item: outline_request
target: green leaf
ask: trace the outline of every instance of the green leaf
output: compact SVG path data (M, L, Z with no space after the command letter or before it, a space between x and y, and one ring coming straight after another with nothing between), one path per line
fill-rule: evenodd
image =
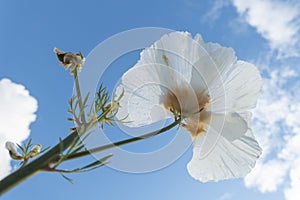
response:
M24 155L25 151L23 147L21 145L17 144L17 145L21 150Z
M72 121L73 123L74 119L75 118L72 118L68 117L67 119L68 121Z
M26 145L25 143L25 149L26 155L29 151L29 149L32 145L32 139L31 137Z
M101 159L96 161L81 168L81 169L85 169L93 167L97 165L101 164L101 165L105 163L105 161L106 161L114 155L111 154L107 156L106 156Z
M66 176L62 173L60 173L62 177L68 181L69 183L74 184L73 180L70 178Z
M51 146L49 146L40 151L40 155L41 154L49 149Z
M85 98L83 102L83 105L86 105L87 100L88 100L90 92L89 94L89 91Z

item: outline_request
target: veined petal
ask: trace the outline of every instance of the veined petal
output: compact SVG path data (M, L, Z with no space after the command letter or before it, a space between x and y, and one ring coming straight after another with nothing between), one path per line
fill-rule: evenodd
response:
M197 33L194 38L194 40L200 44L201 46L204 45L205 45L205 43L202 37L199 33Z
M201 35L197 34L194 39L201 46L201 50L199 50L198 56L198 60L194 64L194 70L192 73L192 78L191 83L195 89L196 87L204 81L206 85L211 86L216 80L221 78L225 71L231 70L233 66L237 59L234 50L231 48L223 47L216 43L205 43L202 38ZM222 82L222 79L217 82Z
M220 131L221 135L225 138L230 141L233 141L239 138L245 134L248 129L248 125L246 120L241 117L238 113L229 113L225 115L219 114L212 114L212 118L213 118L212 122L210 125L211 128L215 129L215 131ZM219 127L217 127L221 125L219 124L223 124L223 126Z
M201 47L198 42L194 40L188 32L172 32L172 33L164 35L161 39L155 42L150 48L146 48L141 54L140 60L139 60L138 64L143 64L141 65L152 63L156 63L172 67L176 71L177 71L180 76L183 76L186 82L190 82L192 70L192 66L199 58L199 51L201 51ZM175 80L178 78L174 76Z
M195 91L197 93L208 93L210 84L213 80L217 78L218 70L215 64L212 59L203 48L202 51L199 51L199 57L200 59L193 64L191 80L190 81L191 86Z
M199 149L200 154L198 155L204 157L209 154L212 149L213 149L220 137L223 137L229 141L233 141L243 136L247 132L248 128L248 124L246 120L241 116L237 113L218 114L214 113L210 113L210 117L209 122L204 133L201 134L193 137L193 143L195 147L200 147L201 151Z
M261 153L261 150L250 129L248 129L247 133L243 136L233 141L229 141L222 136L218 139L213 149L205 157L201 156L201 148L197 145L194 146L193 155L192 160L188 163L187 168L191 176L196 179L202 182L214 181L218 181L233 178L237 178L245 176L254 166L257 159ZM204 138L200 138L199 142L200 141ZM202 135L201 137L206 137Z
M140 126L152 123L166 118L168 114L157 116L151 115L151 111L153 113L153 107L161 106L163 100L163 96L170 91L176 91L177 88L188 88L193 66L191 65L198 58L199 52L203 48L194 40L192 38L190 34L186 32L174 32L164 36L150 47L142 51L140 60L135 66L123 75L121 83L117 90L117 96L121 94L121 93L124 88L124 96L120 102L120 108L116 118L123 118L127 116L127 120L133 122L131 123L125 124L129 126ZM182 101L184 107L191 105L185 101Z
M130 121L125 125L132 127L142 126L156 122L164 119L170 116L166 111L162 104L164 94L170 89L176 88L176 84L170 75L174 73L179 77L178 72L175 71L170 67L158 64L152 64L150 63L145 65L138 64L125 73L122 78L121 83L118 87L116 91L116 96L118 96L124 91L124 95L120 101L120 107L116 115L118 119L122 119L126 117L126 121ZM160 78L165 77L162 79Z
M226 71L230 71L233 67L237 60L237 58L233 49L232 48L224 47L223 47L216 43L206 43L204 46L205 49L209 54L218 69L219 75L224 75Z
M216 98L213 98L212 105L212 111L215 112L230 111L241 112L246 111L255 107L256 106L257 98L261 90L262 84L262 80L258 70L255 66L249 63L242 61L237 61L231 70L227 70L224 75L225 78L223 86L225 91L224 95L217 95L218 93L222 93L221 88L217 88L213 91L216 95ZM225 101L225 106L223 105Z

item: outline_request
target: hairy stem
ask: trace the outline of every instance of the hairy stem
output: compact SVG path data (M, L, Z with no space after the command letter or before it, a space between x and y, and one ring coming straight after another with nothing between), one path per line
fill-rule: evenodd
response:
M99 147L94 148L89 150L83 151L80 152L69 156L66 160L76 159L77 158L85 156L102 151L116 147L128 144L135 142L152 137L158 135L171 129L180 123L180 121L182 120L178 119L171 124L159 130L154 131L140 136L127 139L113 143L109 144Z
M37 173L43 168L48 165L59 156L59 154L70 146L74 140L78 135L77 131L74 131L68 136L63 140L55 146L40 157L16 171L11 174L0 181L0 195L4 194L6 192L15 186L19 184L27 179Z
M27 165L22 166L20 169L14 172L0 181L0 195L1 195L15 186L19 184L40 171L42 169L54 162L56 161L59 156L60 152L61 153L69 147L74 141L77 137L83 134L82 132L78 133L77 131L78 130L74 131L68 136L63 140L61 141L55 146L40 157L33 161ZM76 69L74 72L74 76L76 92L78 98L79 106L80 111L82 111L81 119L83 124L86 124L85 116L84 111L84 107L80 90L80 87L78 79L78 73Z
M0 196L6 192L35 174L43 170L44 169L48 169L50 164L56 161L60 153L65 150L69 146L70 146L76 137L78 137L78 131L73 132L59 143L43 155L22 168L19 169L0 181ZM135 137L117 142L109 144L96 148L85 151L80 152L69 157L64 160L69 160L78 158L89 155L92 153L94 153L102 151L119 146L135 142L155 136L167 131L171 129L180 123L179 118L171 124L157 131L150 132L139 137Z
M77 96L80 110L81 114L81 119L83 124L87 123L86 122L84 109L85 109L83 104L81 92L78 79L78 74L77 70L74 71L74 75L75 87Z

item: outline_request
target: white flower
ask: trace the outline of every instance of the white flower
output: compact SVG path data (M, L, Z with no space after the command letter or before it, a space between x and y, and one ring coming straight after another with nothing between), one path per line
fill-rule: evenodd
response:
M7 141L5 145L6 149L8 150L10 155L12 159L16 160L20 160L24 158L19 154L19 152L17 150L17 148L15 144L15 143L8 141Z
M66 70L70 68L71 74L76 68L79 72L82 68L82 66L85 60L81 53L78 53L74 54L70 52L65 52L56 48L53 49L54 53L56 53L57 57L60 62L60 63Z
M255 66L243 61L238 61L233 50L213 43L205 43L199 34L192 38L188 32L174 32L163 36L150 47L142 51L139 62L122 76L122 80L116 91L118 96L124 88L124 96L121 100L117 117L121 119L128 115L127 120L131 122L124 124L133 127L142 126L173 116L171 111L179 113L184 120L184 128L191 134L194 146L192 159L188 164L187 168L191 176L203 182L221 180L245 176L254 166L257 159L262 152L249 127L251 114L248 110L255 107L257 97L261 89L262 81L259 73Z

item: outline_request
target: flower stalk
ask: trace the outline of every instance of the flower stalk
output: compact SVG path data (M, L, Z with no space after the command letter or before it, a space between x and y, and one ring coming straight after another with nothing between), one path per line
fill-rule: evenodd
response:
M71 170L58 169L58 166L65 161L76 159L98 152L104 151L116 147L132 143L158 135L171 129L181 123L181 117L175 117L175 121L162 129L145 134L140 136L127 139L88 150L83 150L84 148L82 141L89 136L89 130L98 124L103 128L104 124L111 125L116 122L123 122L124 119L115 119L117 113L119 108L119 102L124 94L124 90L115 100L113 96L111 103L109 100L109 96L106 88L101 85L97 94L97 98L95 102L95 111L88 113L88 119L85 115L86 102L89 97L89 94L83 99L80 89L80 85L78 79L78 70L80 70L84 60L81 53L74 54L69 52L65 53L59 49L54 49L61 64L66 69L70 69L71 73L74 77L76 96L71 98L69 102L71 108L67 111L73 115L73 117L68 119L78 124L76 128L71 128L72 132L65 138L60 140L55 146L48 150L48 148L41 150L42 145L38 144L32 147L31 140L23 147L20 145L17 146L23 151L21 156L12 142L8 142L6 147L9 151L10 155L14 157L18 156L22 160L20 168L0 181L0 195L4 195L3 194L32 176L42 171L59 173L70 182L72 180L65 176L64 173L71 173L86 172L98 168L107 164L109 159L113 155L108 155L99 160ZM31 161L32 158L36 158L35 159Z
M0 195L1 195L27 179L41 171L44 167L51 163L52 163L53 159L54 161L60 153L62 149L61 148L61 144L59 143L44 154L40 157L16 171L11 174L0 181ZM63 150L67 149L74 140L78 135L77 131L74 131L68 136L63 140L61 142L63 145Z
M22 168L14 172L2 180L0 182L0 196L14 187L32 176L42 171L51 171L48 166L57 159L61 151L61 146L66 147L62 150L66 150L73 142L78 136L78 132L74 131L68 136L58 144L51 149L43 155ZM135 137L117 142L109 144L96 148L80 152L66 158L65 161L79 158L90 155L90 154L110 149L116 147L132 143L158 135L171 129L180 123L180 119L177 119L171 124L165 127L160 130L151 132L143 135L139 137ZM51 170L54 171L56 170Z
M76 92L78 99L79 106L81 114L81 119L83 124L87 123L86 122L85 116L84 107L83 103L82 98L80 87L78 79L78 72L76 69L74 72L74 79Z
M57 168L61 163L69 160L76 159L98 152L146 139L162 133L173 128L181 122L181 118L175 118L175 121L169 125L159 130L148 133L140 136L127 139L88 150L83 150L84 146L82 140L89 136L88 131L97 124L101 124L102 129L104 124L112 125L115 122L122 122L122 120L116 120L115 116L118 109L119 102L125 93L122 93L117 99L113 99L112 102L108 102L109 98L107 90L101 85L98 94L97 92L98 98L95 103L95 113L88 113L89 117L86 120L84 111L88 94L83 101L80 89L80 85L78 79L78 71L77 64L74 68L71 62L66 64L66 59L63 57L65 54L72 58L74 54L61 51L56 49L60 61L63 66L65 65L72 70L72 74L74 78L76 93L76 97L72 97L69 102L70 106L69 112L74 116L70 120L75 122L78 127L72 128L72 132L65 138L60 140L55 146L48 150L48 148L41 151L41 144L35 145L29 152L29 149L32 145L31 138L24 148L18 145L21 149L26 158L21 162L22 166L17 170L0 181L0 196L32 176L42 171L51 172L56 172L61 173L63 177L70 181L71 180L62 174L65 173L73 173L84 172L92 170L107 164L109 158L113 155L109 155L97 161L86 165L82 167L71 170L57 169ZM12 144L8 143L7 147L10 153L17 154L17 150L13 148ZM35 158L35 160L29 162L31 158Z
M180 124L181 120L182 119L176 119L174 122L167 126L159 130L148 133L141 136L131 138L120 141L102 146L91 149L77 153L68 157L66 160L69 160L81 157L106 150L116 147L117 147L132 143L149 138L160 134L167 131Z

